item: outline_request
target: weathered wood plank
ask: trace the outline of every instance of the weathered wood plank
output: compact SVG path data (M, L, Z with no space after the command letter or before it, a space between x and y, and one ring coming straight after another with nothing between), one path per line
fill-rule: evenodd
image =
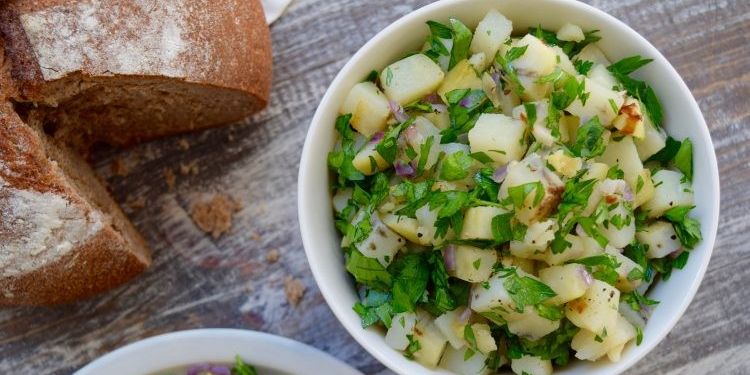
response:
M118 346L160 333L199 327L235 327L262 330L291 337L316 346L362 369L366 373L390 373L359 347L334 318L314 284L303 253L296 216L296 175L305 132L316 106L336 72L363 43L392 21L429 1L297 0L273 28L275 75L271 106L245 123L182 137L191 145L186 151L176 138L161 140L127 150L105 152L95 165L120 202L145 201L144 208L126 208L129 215L154 248L154 266L138 280L94 300L56 309L7 309L0 312L0 372L66 374ZM698 100L712 133L721 170L722 196L722 220L715 253L706 278L687 313L663 343L627 374L750 374L748 304L750 221L750 164L750 52L750 2L742 0L727 1L671 0L656 2L644 0L594 0L589 2L620 18L653 42L678 69ZM245 204L236 215L232 231L215 240L198 230L188 216L193 202L216 193L228 194ZM300 279L308 289L297 307L291 306L284 295L284 281L288 276ZM130 172L127 177L114 176L110 167L115 157L124 160ZM198 174L181 175L179 163L198 165ZM171 168L177 176L172 190L164 180L164 168ZM265 256L277 248L281 259L270 264Z

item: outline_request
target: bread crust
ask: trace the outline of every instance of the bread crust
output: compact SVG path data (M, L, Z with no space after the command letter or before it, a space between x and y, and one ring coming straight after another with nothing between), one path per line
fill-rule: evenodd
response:
M51 148L60 142L77 143L74 139L48 136L40 129L50 121L78 132L76 121L91 120L94 129L129 132L120 138L103 140L118 145L125 145L158 137L236 121L266 106L271 85L271 50L270 37L259 0L10 0L0 3L0 306L19 305L51 305L71 302L92 296L120 285L146 269L151 262L145 241L132 227L90 171L82 174L95 193L81 187L81 177L63 170L52 155L65 155L69 147ZM151 93L166 113L180 111L180 105L202 102L206 115L173 116L156 132L149 123L141 128L122 126L145 117L128 117L128 110L108 111L107 104L122 109L122 103L130 103L130 97L118 93L119 85L128 85L131 95L143 81L157 82L174 81L170 89ZM74 220L81 234L67 232L64 226L54 227L49 236L35 242L37 248L43 248L52 239L62 237L67 244L63 252L42 250L43 259L14 238L26 235L14 233L14 220L23 224L25 218L13 210L13 197L30 193L41 212L30 210L40 228L45 226L45 216L58 213L45 205L47 197L72 216L55 217L53 221ZM11 102L22 107L26 101L36 121L30 126L21 119ZM115 87L113 96L90 107L86 106L102 87ZM215 98L229 98L228 111L207 99L213 97L211 89L226 94ZM189 88L193 91L173 102L168 99ZM196 122L182 121L186 118L197 118ZM101 140L101 135L93 134L94 140ZM218 113L231 112L219 119Z
M11 0L0 6L0 35L5 41L6 54L12 64L11 77L19 84L19 100L44 101L49 94L45 89L46 84L75 73L92 77L126 75L170 77L187 82L239 90L257 98L260 108L266 104L272 80L270 35L259 0L170 0L158 1L136 0ZM49 32L52 26L57 27L59 32Z

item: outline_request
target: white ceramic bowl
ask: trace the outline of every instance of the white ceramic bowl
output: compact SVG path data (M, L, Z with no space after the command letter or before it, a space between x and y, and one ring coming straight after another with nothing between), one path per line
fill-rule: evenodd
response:
M351 309L357 298L353 282L345 270L339 244L340 239L334 227L326 156L335 143L334 123L338 109L349 89L374 69L380 70L406 53L420 48L428 32L425 22L429 20L445 21L450 17L459 18L472 29L490 8L497 9L512 21L517 32L539 24L554 31L568 21L579 25L585 30L599 29L602 40L598 43L611 60L615 61L628 56L638 54L655 60L636 74L653 86L663 105L667 132L678 139L690 137L694 143L695 205L692 215L701 221L703 240L693 251L684 270L675 271L668 282L659 282L649 296L661 301L646 326L642 345L628 347L619 362L594 364L575 361L558 374L618 374L630 367L655 347L667 334L687 308L703 277L713 249L719 214L719 180L717 164L709 132L698 106L688 88L673 67L649 42L625 24L600 10L576 1L566 0L443 0L419 9L398 20L379 33L357 52L336 77L323 98L310 126L302 156L298 183L299 217L303 242L312 271L324 297L337 317L355 339L374 356L391 369L401 374L438 374L443 372L426 369L386 345L382 333L375 329L362 330L359 317Z
M118 349L94 361L78 371L73 375L146 375L181 366L200 363L233 363L236 354L256 367L261 374L272 375L304 374L310 372L323 374L362 375L361 373L323 352L298 342L285 338L255 331L232 329L199 329L165 334L145 339Z

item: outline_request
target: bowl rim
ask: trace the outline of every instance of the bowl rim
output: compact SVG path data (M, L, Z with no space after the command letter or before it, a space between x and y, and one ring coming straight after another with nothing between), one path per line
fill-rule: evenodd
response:
M390 24L371 38L357 51L339 71L328 87L316 110L307 133L301 156L298 178L298 216L303 246L315 280L324 298L336 317L354 339L368 352L384 365L392 370L402 374L406 373L402 366L389 359L390 354L370 344L371 340L365 336L366 329L349 321L346 316L351 314L351 307L335 303L333 293L326 282L327 276L322 273L321 261L314 250L316 233L312 233L307 222L307 213L305 209L310 199L305 184L312 169L308 166L312 154L322 151L313 146L313 139L317 133L325 129L326 124L321 124L321 118L325 116L324 108L334 94L353 68L370 49L382 39L392 37L395 32L416 19L442 8L450 8L462 3L474 2L478 0L441 0L429 4L408 13ZM707 151L711 190L717 192L711 201L706 203L715 214L700 222L705 228L701 246L707 253L687 288L686 296L667 318L666 322L656 336L651 335L640 345L645 349L628 360L607 364L611 370L608 374L620 374L637 363L657 346L674 327L692 301L703 279L713 253L718 226L720 209L720 184L717 161L709 129L696 100L689 88L676 70L655 46L624 22L596 7L574 0L546 0L556 5L570 7L577 12L592 13L606 23L625 30L635 39L637 43L649 51L649 57L669 71L669 79L679 86L679 91L686 92L689 99L686 103L699 125L700 138ZM694 143L700 140L691 139Z
M322 368L341 374L357 375L361 373L332 356L318 349L288 338L258 331L227 328L205 328L172 332L149 337L123 346L96 359L74 373L74 375L96 375L112 369L116 366L120 371L123 362L135 359L142 358L145 354L161 356L168 353L179 358L174 366L190 365L195 363L210 362L224 363L234 361L225 359L239 355L253 363L253 365L279 371L294 373L305 370L311 366ZM195 358L197 345L216 345L224 358L209 354L210 358ZM228 349L240 345L247 348L246 352L252 352L252 354L240 353L225 353L222 344ZM149 369L148 373L157 372L169 369L169 367ZM294 356L295 361L284 361ZM134 373L123 369L123 373ZM214 346L211 350L218 349ZM201 355L206 355L203 350Z

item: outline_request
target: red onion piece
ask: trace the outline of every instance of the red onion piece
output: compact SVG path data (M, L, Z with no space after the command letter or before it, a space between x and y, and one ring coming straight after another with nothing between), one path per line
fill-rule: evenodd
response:
M376 132L372 137L369 142L371 143L375 143L378 142L384 138L384 132Z
M586 285L589 286L593 283L593 279L591 275L585 268L586 267L581 266L580 268L579 266L579 274L583 280Z
M629 185L627 184L625 184L622 190L623 194L624 195L622 195L625 200L629 202L633 202L634 200L634 196L632 191Z
M507 175L507 166L501 166L494 171L492 178L496 183L500 183L504 180Z
M585 236L586 236L586 234L582 226L581 225L577 225L575 231L577 235L582 237Z
M683 249L681 247L680 249L676 250L669 254L669 257L672 259L676 259L683 251Z
M393 101L389 101L389 105L390 109L393 114L395 119L400 122L404 122L408 120L410 118L406 114L403 108L397 103Z
M447 271L456 271L456 249L454 245L448 245L443 252L444 261Z
M411 178L415 176L416 172L413 166L407 163L404 163L400 161L396 161L394 164L395 171L398 176L406 178Z
M204 374L221 375L231 375L231 371L228 366L222 365L216 365L205 363L190 366L186 371L186 375L200 375Z
M468 323L471 317L473 312L470 308L466 307L460 314L458 317L458 322L463 323Z
M444 104L444 103L441 98L437 93L431 93L423 98L424 101L431 104Z

